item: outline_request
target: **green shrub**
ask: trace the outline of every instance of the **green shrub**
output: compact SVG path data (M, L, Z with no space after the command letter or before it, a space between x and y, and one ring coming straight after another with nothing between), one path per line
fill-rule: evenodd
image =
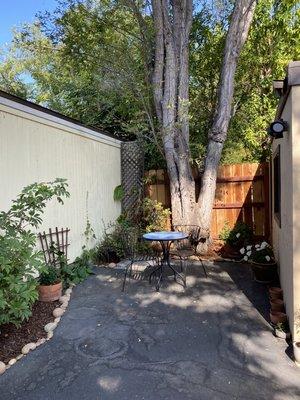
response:
M222 230L219 235L219 239L223 240L228 244L233 247L239 247L244 245L248 243L252 240L253 236L253 231L251 227L245 223L243 222L238 222L232 229L228 227L228 222L226 222Z
M68 265L67 263L61 265L61 276L65 287L69 287L71 283L72 284L77 284L81 282L87 278L92 272L91 267L91 261L94 256L94 250L88 250L84 248L82 254L74 260L74 262Z
M165 230L167 226L170 215L170 209L163 209L163 205L155 200L144 198L130 217L124 214L120 215L116 222L108 225L104 230L103 238L97 248L97 262L117 262L128 254L128 252L142 253L145 251L149 250L149 243L142 240L142 234L148 232Z
M146 232L149 232L166 230L171 213L169 209L163 207L162 203L152 199L148 198L144 198L137 212L136 218L136 222L140 227L140 228Z
M61 203L63 203L62 197L68 197L67 184L64 179L57 179L53 182L45 183L35 183L24 188L7 212L0 212L0 321L0 325L6 323L11 323L18 325L25 319L31 315L31 309L33 304L38 298L37 288L38 282L36 277L44 268L42 254L35 249L36 241L36 236L31 230L31 228L37 228L42 221L42 215L48 201L55 197Z

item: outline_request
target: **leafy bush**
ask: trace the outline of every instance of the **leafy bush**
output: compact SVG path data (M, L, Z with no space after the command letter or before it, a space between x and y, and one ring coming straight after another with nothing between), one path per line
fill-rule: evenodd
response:
M267 242L262 242L262 243L254 245L249 245L240 249L240 252L243 256L244 261L252 261L256 263L263 264L270 264L274 263L274 256L272 248Z
M61 266L61 277L65 286L67 287L71 284L77 284L81 282L87 278L92 272L91 267L91 260L94 255L94 250L88 250L84 248L81 256L77 257L73 263L68 265L67 262Z
M124 213L118 218L116 222L105 227L103 237L101 242L97 248L97 260L100 262L117 262L128 254L129 251L139 253L141 253L149 249L149 244L142 240L141 240L143 233L154 231L160 231L166 229L170 215L170 209L163 209L163 205L155 200L144 198L129 219Z
M37 228L42 221L42 215L48 201L55 197L61 203L63 203L62 197L69 197L66 180L62 179L56 179L55 181L46 183L35 183L24 188L7 212L2 211L0 214L0 257L0 325L6 323L11 323L18 325L25 319L31 315L31 309L33 304L38 298L37 288L38 282L35 277L39 273L43 270L44 266L41 253L35 250L36 236L31 230L31 228Z
M235 228L230 229L228 225L228 222L226 222L222 230L219 235L220 239L225 241L228 244L233 247L239 247L244 245L250 242L253 237L253 231L251 227L245 223L243 222L239 222L233 227Z
M165 230L167 228L169 219L171 214L169 209L163 207L162 203L158 202L149 198L144 198L137 212L136 221L142 230L146 232L159 231Z

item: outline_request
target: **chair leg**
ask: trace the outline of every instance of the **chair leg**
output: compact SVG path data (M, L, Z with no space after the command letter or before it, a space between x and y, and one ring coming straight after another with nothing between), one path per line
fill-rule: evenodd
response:
M184 268L183 272L184 280L184 287L186 288L187 271L188 262L188 258L185 258L184 263Z
M124 292L125 288L126 280L128 273L129 269L130 270L129 275L130 277L133 263L131 262L126 268L124 277L123 281L122 292Z
M204 272L206 279L207 277L207 272L205 267L203 261L199 255L198 258L201 263L202 268Z

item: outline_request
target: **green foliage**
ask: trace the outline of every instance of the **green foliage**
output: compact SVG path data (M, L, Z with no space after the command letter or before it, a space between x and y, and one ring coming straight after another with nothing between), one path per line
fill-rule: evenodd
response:
M107 262L117 262L126 255L126 243L125 239L129 231L138 229L124 217L124 219L122 215L113 225L112 223L105 227L104 232L102 239L100 243L97 247L97 260Z
M222 230L219 235L219 239L223 240L231 246L234 247L239 247L244 245L248 243L252 240L253 236L253 231L251 227L245 223L244 222L240 222L236 223L234 227L231 229L228 224L228 222L226 222Z
M152 99L151 70L153 63L154 34L151 15L143 8L147 2L135 2L137 9L142 11L142 29L139 29L139 21L128 5L133 2L117 2L78 0L65 0L59 2L58 10L39 17L35 24L27 24L16 31L10 50L3 54L0 69L0 85L3 89L31 99L86 123L126 137L138 134L145 139L146 168L151 169L165 167L160 135L154 135L158 130ZM258 2L249 36L240 58L237 73L232 118L221 161L226 164L240 162L260 162L269 156L269 144L266 128L269 122L274 118L277 101L272 92L272 79L284 78L287 62L300 58L300 7L292 0L266 0ZM227 1L200 2L195 9L190 44L190 144L192 161L201 168L206 153L207 137L214 116L225 38L233 2ZM30 77L30 83L24 83L24 76Z
M116 201L122 201L122 200L124 197L125 193L123 188L122 185L119 185L115 187L113 197L115 202Z
M290 332L289 326L287 322L280 322L275 325L275 329L280 331L286 333Z
M77 284L81 282L87 278L92 272L91 267L91 261L94 256L94 250L90 250L83 248L82 254L74 260L74 262L68 265L67 263L63 264L61 268L61 276L64 283L64 286L68 287L72 284Z
M61 179L57 179L53 182L43 183L36 183L25 187L7 212L1 211L0 216L0 324L11 323L18 325L25 319L31 315L31 307L38 297L37 288L38 283L35 277L38 273L43 271L44 266L41 253L35 250L36 236L31 230L31 228L37 228L42 221L42 216L47 202L53 198L62 203L62 197L69 197L66 180Z
M251 261L260 264L272 264L275 262L272 247L266 242L262 242L262 243L254 245L249 245L240 249L240 253L243 255L243 259L246 261Z
M136 217L137 221L141 227L145 232L159 231L166 230L169 220L171 213L169 209L163 207L162 203L152 199L148 198L144 198L138 211Z
M51 267L46 268L46 270L40 274L39 281L40 285L53 285L60 282L61 280L61 274L59 269L53 266Z
M130 218L122 213L115 223L105 227L103 237L97 248L97 257L98 261L111 262L117 262L128 255L129 252L134 253L142 253L148 250L149 246L146 242L141 240L143 233L162 230L166 229L170 213L170 209L164 209L161 203L145 198L136 209L134 214Z

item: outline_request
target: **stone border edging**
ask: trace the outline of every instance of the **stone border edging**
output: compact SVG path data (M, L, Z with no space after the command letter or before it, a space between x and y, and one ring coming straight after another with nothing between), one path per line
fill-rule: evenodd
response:
M64 295L59 298L60 306L54 309L52 314L55 318L53 322L47 323L44 327L44 329L47 334L47 338L41 338L34 342L28 343L22 347L21 354L20 354L14 358L10 359L7 364L1 361L0 362L0 376L13 365L25 356L31 351L32 351L52 338L54 334L53 332L56 328L67 308L71 295L73 288L76 285L71 284L69 288L65 291Z

